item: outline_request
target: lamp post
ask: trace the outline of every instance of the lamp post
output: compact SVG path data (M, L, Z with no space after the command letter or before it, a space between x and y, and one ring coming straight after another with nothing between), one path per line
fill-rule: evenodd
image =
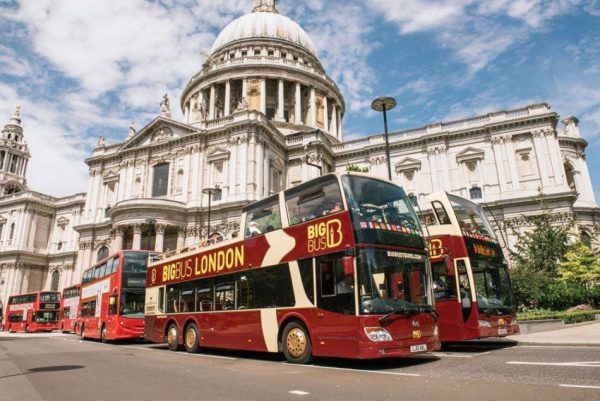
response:
M388 177L390 181L392 180L391 165L389 149L388 129L387 122L387 111L393 109L397 104L395 99L391 97L379 97L373 101L371 106L373 110L378 111L383 111L384 121L384 126L386 150L386 154L388 169Z
M319 176L322 176L322 166L319 165L311 162L310 161L308 153L310 147L313 143L317 144L320 143L316 141L312 141L304 145L304 149L306 156L306 164L310 166L315 167L319 170ZM320 133L320 130L316 130L319 131Z
M156 223L156 220L151 218L149 218L144 221L148 224L149 228L148 229L148 234L147 245L146 250L151 250L151 236L153 227Z
M208 195L208 209L207 230L207 239L210 234L211 204L211 199L213 195L221 192L221 189L217 187L213 188L208 187L210 188L204 188L201 193Z

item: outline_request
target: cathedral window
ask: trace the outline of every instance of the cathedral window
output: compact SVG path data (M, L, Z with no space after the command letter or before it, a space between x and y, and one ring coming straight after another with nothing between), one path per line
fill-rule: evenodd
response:
M166 196L168 192L168 183L169 163L161 163L154 166L153 171L153 178L152 197Z
M0 223L0 240L1 240L4 227L4 223Z
M241 55L242 57L246 57L248 53L246 50L242 50L241 53Z
M481 199L482 197L482 190L479 186L475 185L469 190L470 194L470 199Z
M15 228L15 223L12 223L10 227L9 240L12 240L14 238Z
M58 291L59 282L60 274L56 269L52 274L51 279L51 283L50 290L53 291Z
M4 161L6 152L4 151L0 151L0 168L1 170L4 166Z
M519 174L521 178L525 178L533 174L533 172L530 151L522 151L517 153L517 157Z
M98 250L97 255L97 261L99 261L109 256L109 249L107 246L103 246Z
M178 193L181 193L183 189L184 175L184 171L183 169L179 169L177 173L176 184L176 188Z
M10 170L8 170L12 173L15 173L16 171L18 161L18 157L13 155L13 156L11 159L10 166Z

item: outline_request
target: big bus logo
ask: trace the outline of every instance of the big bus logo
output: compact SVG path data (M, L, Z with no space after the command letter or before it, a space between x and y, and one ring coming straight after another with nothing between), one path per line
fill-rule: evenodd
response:
M153 270L152 268L151 275L151 283L154 284L155 284L157 276L157 272L155 268Z
M307 227L308 241L308 252L314 252L326 249L334 248L340 245L343 239L342 228L342 222L338 219L334 219L326 222L322 222L310 225Z
M435 258L440 257L443 255L443 244L441 240L439 239L432 239L428 241L428 245L429 255L431 258Z

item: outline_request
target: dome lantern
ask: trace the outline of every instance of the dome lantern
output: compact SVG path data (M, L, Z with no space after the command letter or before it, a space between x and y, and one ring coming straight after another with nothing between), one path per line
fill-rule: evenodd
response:
M252 12L264 12L279 13L277 9L277 4L278 0L255 0L254 3L254 7Z

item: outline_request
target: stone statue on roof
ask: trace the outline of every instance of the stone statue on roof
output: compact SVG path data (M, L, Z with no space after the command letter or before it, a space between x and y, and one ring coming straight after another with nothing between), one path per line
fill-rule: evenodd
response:
M163 97L163 99L160 104L160 113L161 115L169 118L171 117L169 100L168 96L169 95L165 93Z

